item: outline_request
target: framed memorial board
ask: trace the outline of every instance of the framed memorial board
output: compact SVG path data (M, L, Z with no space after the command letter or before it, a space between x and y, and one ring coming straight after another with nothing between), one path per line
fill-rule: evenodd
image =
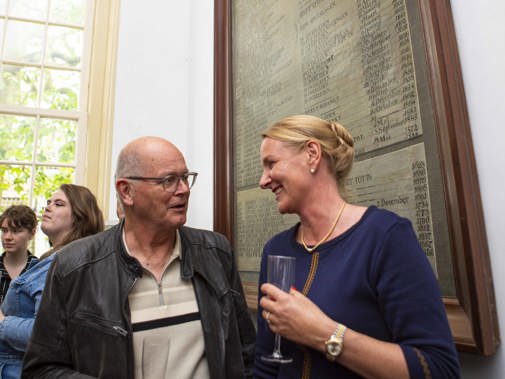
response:
M460 350L488 355L493 354L499 343L499 336L492 279L475 162L450 5L447 0L215 0L215 211L214 228L229 238L234 247L249 306L256 309L259 264L264 243L273 235L297 223L297 215L279 215L272 193L259 189L258 182L262 171L259 156L262 131L284 116L305 113L340 122L351 132L355 140L356 160L347 183L349 202L386 208L410 219L439 282L455 342Z

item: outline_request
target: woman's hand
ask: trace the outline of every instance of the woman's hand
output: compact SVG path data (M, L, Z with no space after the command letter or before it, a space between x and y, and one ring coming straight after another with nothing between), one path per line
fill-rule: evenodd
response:
M324 314L318 306L301 293L293 289L288 294L271 284L263 284L260 289L265 295L260 299L260 304L263 309L262 315L269 324L271 330L292 341L312 348L325 354L325 342L339 324ZM342 353L338 358L339 363L366 378L408 378L409 374L403 352L397 344L380 341L347 328L345 336L345 345Z
M324 351L324 342L331 334L336 329L337 323L322 312L320 308L309 299L301 293L292 288L288 294L271 284L266 283L261 286L262 293L266 295L260 299L260 304L263 309L262 315L268 323L272 331L278 333L283 337L295 342L308 346L320 351Z
M4 320L3 319L5 318L5 316L1 310L0 311L0 322Z

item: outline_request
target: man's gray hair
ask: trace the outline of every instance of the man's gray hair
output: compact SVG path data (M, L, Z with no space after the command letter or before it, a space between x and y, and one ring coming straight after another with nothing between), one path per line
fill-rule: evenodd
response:
M141 160L137 152L132 149L123 149L120 153L118 158L115 176L116 178L128 176L133 176L143 174L140 172L141 168Z

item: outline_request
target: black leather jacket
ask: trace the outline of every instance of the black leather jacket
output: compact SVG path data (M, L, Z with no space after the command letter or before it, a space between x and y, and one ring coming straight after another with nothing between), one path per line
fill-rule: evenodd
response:
M140 264L126 253L122 240L122 225L117 225L102 233L76 241L68 245L58 253L48 273L46 285L30 342L24 359L23 378L87 378L92 377L125 379L134 377L132 338L128 293L142 272ZM236 267L233 253L228 242L222 235L208 231L182 227L180 231L182 246L181 277L193 281L202 324L207 361L211 379L235 379L252 377L251 373L254 355L255 330L248 312Z

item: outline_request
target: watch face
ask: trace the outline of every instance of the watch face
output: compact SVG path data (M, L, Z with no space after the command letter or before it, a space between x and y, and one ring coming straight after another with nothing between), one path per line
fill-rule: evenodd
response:
M332 341L328 342L326 347L327 353L333 356L337 356L340 352L342 348L342 342L340 341Z
M347 328L340 323L336 330L326 342L326 358L332 362L335 362L337 358L341 352L343 348L343 337Z

